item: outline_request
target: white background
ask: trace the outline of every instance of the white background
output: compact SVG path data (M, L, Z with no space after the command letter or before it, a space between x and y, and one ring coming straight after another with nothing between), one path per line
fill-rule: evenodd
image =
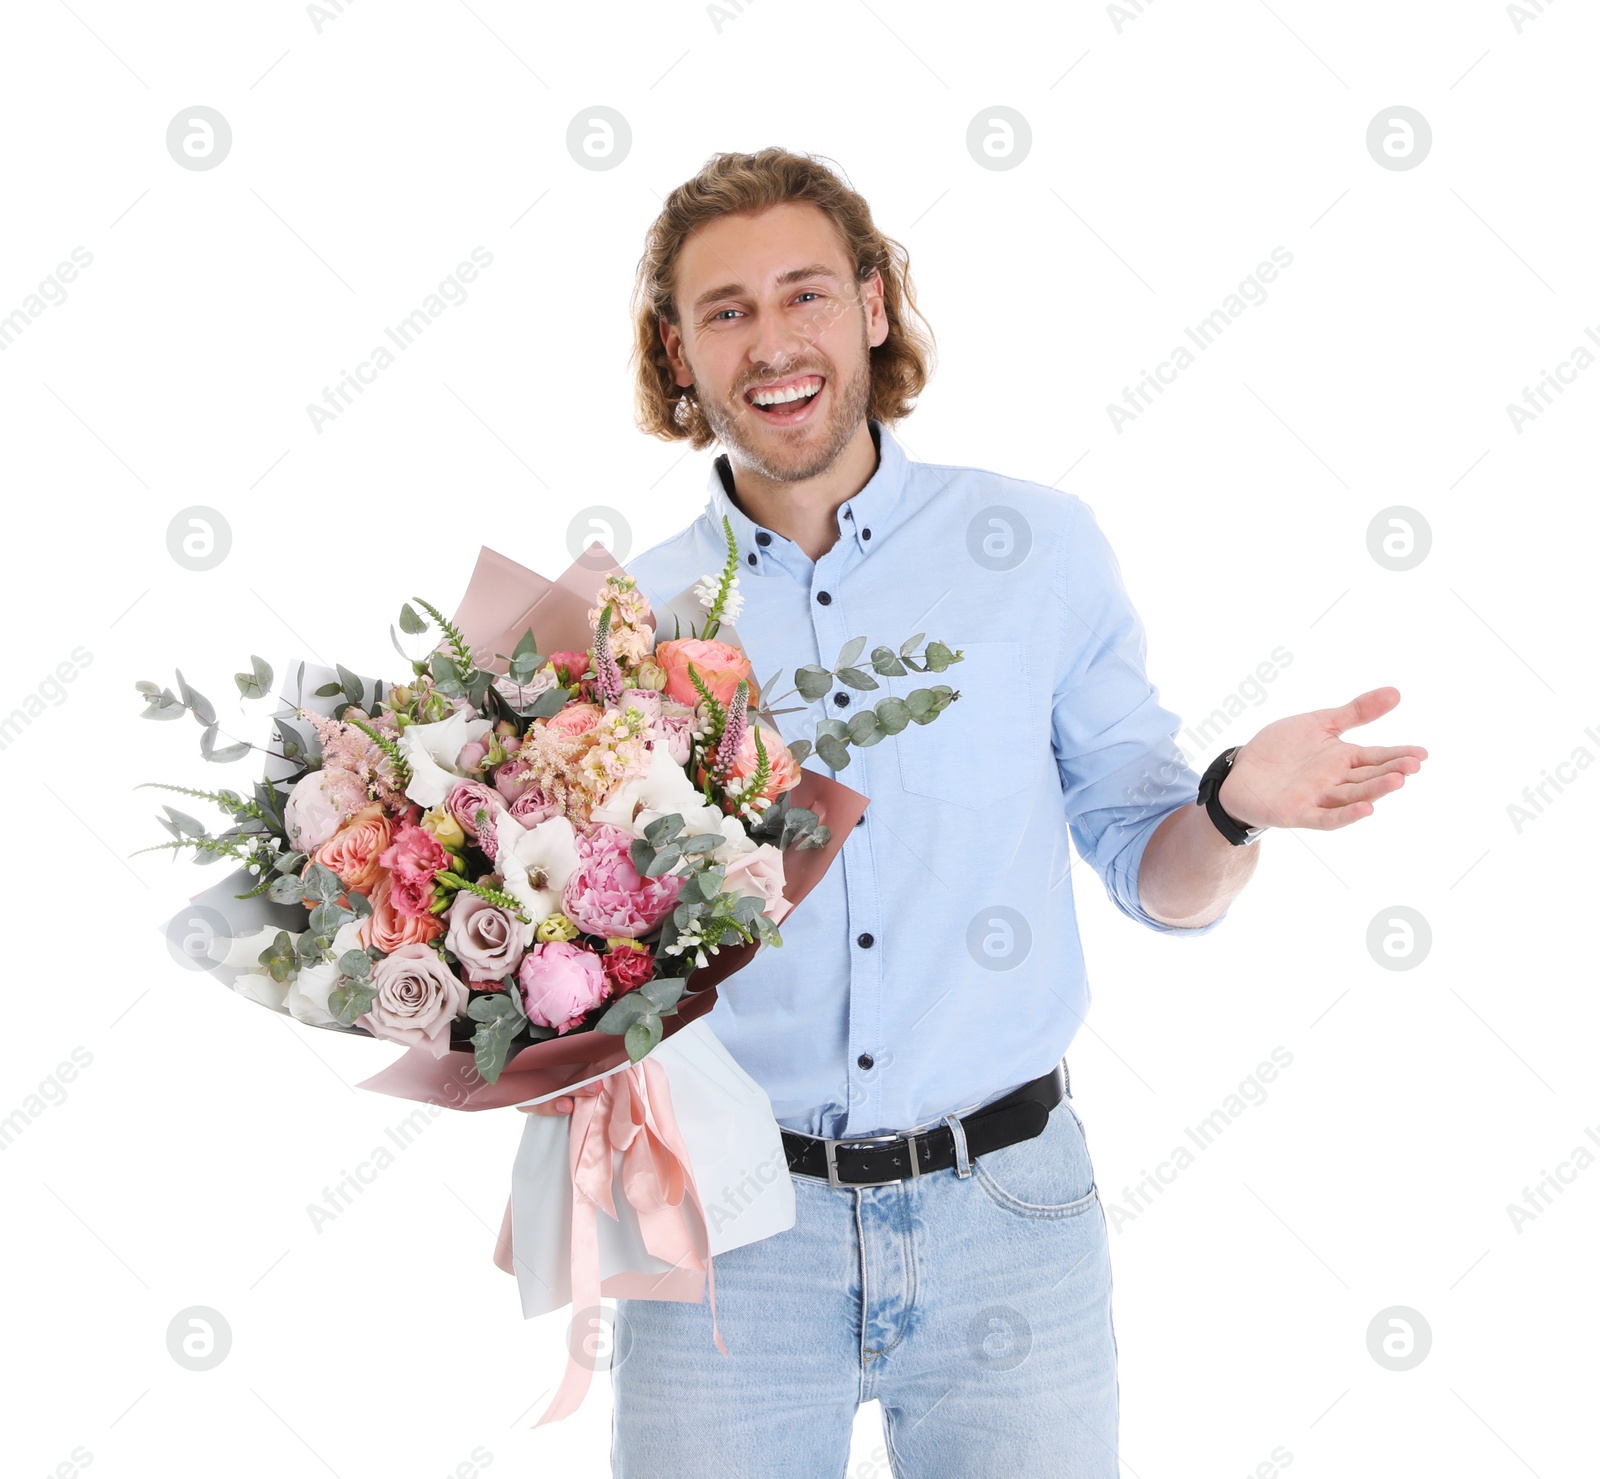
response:
M531 1433L564 1363L562 1315L522 1323L512 1282L490 1262L520 1123L515 1115L442 1115L331 1224L314 1231L306 1207L371 1156L406 1106L350 1088L392 1054L265 1015L171 960L158 926L216 874L133 850L160 838L146 778L215 785L190 727L140 724L133 682L180 668L240 726L230 678L251 652L385 670L388 620L412 593L451 605L482 542L555 575L578 507L620 510L639 550L699 512L709 457L641 437L630 420L628 297L643 235L663 196L716 151L779 143L835 160L909 254L940 368L901 438L913 458L984 466L1081 494L1118 550L1163 702L1193 723L1224 703L1280 645L1293 659L1197 761L1273 720L1393 683L1403 703L1357 740L1427 745L1424 772L1348 831L1268 835L1257 876L1222 928L1197 941L1144 933L1079 885L1095 1005L1068 1058L1108 1212L1279 1046L1293 1064L1113 1240L1125 1471L1142 1479L1270 1474L1279 1448L1297 1476L1592 1472L1597 1167L1570 1164L1599 1115L1594 964L1576 934L1593 892L1594 766L1517 828L1506 808L1578 749L1600 756L1591 619L1598 366L1518 431L1505 408L1600 328L1593 208L1595 15L1569 3L1519 21L1498 4L1259 3L971 8L945 4L519 6L498 0L355 4L318 22L300 7L42 1L6 16L0 316L21 308L76 247L94 260L0 350L9 617L0 706L35 710L0 750L10 826L9 1030L0 1040L0 1115L21 1111L3 1151L12 1372L7 1472L46 1474L79 1450L104 1474L417 1476L608 1471L609 1388L602 1374L579 1416ZM1118 432L1106 410L1281 245L1294 263L1147 411ZM494 263L347 411L317 431L306 410L481 245ZM168 1322L195 1304L225 1316L233 1349L213 1371L189 1372L167 1354ZM201 104L229 120L232 150L213 170L181 169L165 148L169 121ZM1429 120L1432 150L1414 170L1381 168L1365 145L1370 120L1400 104ZM1395 904L1425 917L1433 945L1414 970L1385 970L1367 950L1368 923ZM569 122L601 104L629 120L632 148L615 169L583 169L566 148ZM1424 1316L1433 1347L1413 1370L1391 1372L1368 1354L1368 1324L1392 1305ZM1032 147L1014 169L982 169L965 146L970 122L1002 105L1028 120ZM1422 515L1433 543L1419 566L1394 572L1368 553L1368 524L1394 504ZM232 550L204 573L168 554L169 521L195 504L224 516ZM873 1407L860 1413L851 1479L888 1479ZM1573 1183L1519 1230L1506 1208L1564 1162ZM91 1065L37 1098L74 1047Z

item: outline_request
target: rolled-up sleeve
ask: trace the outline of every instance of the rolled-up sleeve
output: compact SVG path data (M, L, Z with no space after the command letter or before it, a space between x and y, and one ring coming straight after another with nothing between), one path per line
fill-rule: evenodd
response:
M1112 901L1122 912L1157 932L1199 936L1215 928L1227 914L1200 926L1180 927L1157 920L1139 904L1138 871L1148 841L1163 819L1179 806L1195 802L1200 779L1175 743L1182 719L1164 707L1145 673L1146 637L1127 593L1116 557L1087 504L1070 494L1052 582L1062 627L1052 703L1052 739L1071 834L1079 852L1099 874Z

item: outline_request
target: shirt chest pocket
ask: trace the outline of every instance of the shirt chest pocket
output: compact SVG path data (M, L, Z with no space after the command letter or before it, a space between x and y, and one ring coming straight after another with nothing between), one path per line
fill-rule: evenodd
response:
M956 642L945 638L947 645L962 650L962 660L940 673L912 674L896 681L896 692L946 683L962 695L927 725L910 724L896 738L901 784L904 791L977 810L1021 790L1034 778L1040 740L1030 727L1029 679L1025 644L1015 641Z

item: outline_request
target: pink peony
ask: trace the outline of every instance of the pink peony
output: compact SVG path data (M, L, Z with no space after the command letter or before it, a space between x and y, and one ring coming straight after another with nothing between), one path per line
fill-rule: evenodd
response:
M602 824L576 838L580 864L569 876L562 895L562 910L584 931L603 936L641 936L656 926L675 905L685 879L671 874L643 880L634 869L628 853L634 838L630 832L610 824Z
M369 800L365 785L347 770L315 770L305 775L293 787L285 805L285 827L291 846L298 851L311 852L332 838L346 818L360 811Z
M400 914L415 917L427 914L433 902L435 871L448 867L449 857L433 834L407 820L400 825L391 844L379 858L380 864L389 871L391 882L391 903Z
M585 1015L605 1000L609 993L609 983L600 958L592 951L571 942L536 943L522 961L518 974L526 1013L531 1023L556 1029L559 1036L579 1025Z

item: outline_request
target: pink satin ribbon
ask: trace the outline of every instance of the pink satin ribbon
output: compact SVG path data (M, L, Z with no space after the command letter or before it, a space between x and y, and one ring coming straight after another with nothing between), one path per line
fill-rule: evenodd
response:
M689 1156L673 1114L667 1072L650 1057L599 1080L598 1093L573 1095L569 1145L572 1178L571 1307L575 1315L600 1309L602 1292L598 1248L598 1209L618 1220L612 1191L614 1151L622 1151L622 1183L626 1199L636 1212L644 1243L650 1254L675 1266L658 1280L671 1280L674 1274L704 1272L708 1288L715 1345L723 1355L728 1355L716 1321L714 1272L707 1239L705 1216L689 1165ZM569 1346L568 1368L553 1399L534 1427L566 1417L579 1408L591 1382L592 1368ZM658 1275L636 1274L606 1283L626 1283L628 1296L647 1287ZM682 1208L686 1197L700 1214L698 1229L692 1229ZM574 1343L581 1337L575 1327L570 1338Z

